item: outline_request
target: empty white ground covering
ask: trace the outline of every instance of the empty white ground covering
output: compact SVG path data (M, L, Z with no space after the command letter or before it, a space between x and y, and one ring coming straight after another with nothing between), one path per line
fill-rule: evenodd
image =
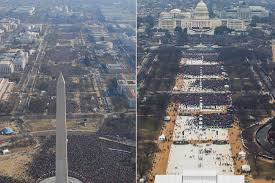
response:
M182 174L183 171L189 169L209 169L216 170L218 174L225 174L227 175L234 174L233 163L231 156L230 145L228 144L223 145L209 144L203 144L193 145L189 144L185 145L178 145L173 144L172 143L168 161L168 166L165 174Z
M199 79L185 79L183 80L184 84L183 88L180 90L179 90L175 87L174 86L173 90L178 91L187 91L200 92L201 90L202 89L198 86L192 86L192 84L193 84Z
M157 183L182 183L183 179L182 175L156 175L155 180L154 182Z
M195 120L196 118L192 116L177 116L177 117L174 129L173 138L174 141L180 141L201 140L205 141L210 140L217 140L226 141L229 139L228 134L228 129L216 128L210 128L202 129L200 122Z
M217 178L217 183L244 183L245 181L245 179L243 175L234 175L236 176L228 175L219 175Z
M201 109L200 105L188 105L180 104L178 110L178 112L182 112L188 110L197 110Z
M155 182L156 183L244 183L245 181L244 176L242 175L225 175L217 174L217 172L213 170L209 169L205 170L197 169L189 169L184 171L181 175L156 175Z
M228 107L227 105L211 106L207 106L203 105L203 102L202 104L194 105L188 105L180 104L178 110L179 113L189 111L189 112L196 111L201 110L199 111L210 112L220 112L227 109Z
M156 183L245 183L245 180L243 175L214 175L206 173L196 170L191 170L195 172L195 173L188 174L186 173L182 173L185 175L156 175L155 182Z

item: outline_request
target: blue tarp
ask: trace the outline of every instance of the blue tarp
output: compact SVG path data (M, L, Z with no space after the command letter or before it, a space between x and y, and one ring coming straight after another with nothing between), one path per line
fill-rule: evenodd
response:
M2 129L1 132L3 134L12 134L13 132L13 130L11 128L7 127L6 127Z

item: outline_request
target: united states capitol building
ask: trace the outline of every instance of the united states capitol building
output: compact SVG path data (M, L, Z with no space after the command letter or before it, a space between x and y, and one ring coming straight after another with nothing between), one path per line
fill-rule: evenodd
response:
M171 31L175 30L176 27L180 27L183 29L187 29L188 34L202 34L213 35L216 27L222 26L226 26L226 27L236 31L245 31L249 23L249 20L240 18L236 16L231 18L231 17L226 18L220 17L222 18L209 18L209 11L207 6L203 0L200 0L194 9L189 10L185 11L182 11L178 9L174 9L168 12L164 12L160 13L159 22L159 28L164 29ZM246 9L246 14L250 10ZM251 13L250 16L251 18Z

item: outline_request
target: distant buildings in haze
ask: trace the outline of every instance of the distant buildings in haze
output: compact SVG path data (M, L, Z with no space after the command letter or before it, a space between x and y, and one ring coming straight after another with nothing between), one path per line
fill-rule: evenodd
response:
M217 12L217 14L219 14L221 18L225 18L238 19L246 20L250 21L252 18L256 16L261 18L266 17L268 17L270 12L265 8L261 6L250 6L244 3L239 6L229 9L224 10L220 12Z
M0 73L4 74L8 74L12 73L16 71L23 71L25 68L26 64L27 64L29 59L29 55L28 53L23 51L24 50L11 50L11 51L4 53L0 54Z

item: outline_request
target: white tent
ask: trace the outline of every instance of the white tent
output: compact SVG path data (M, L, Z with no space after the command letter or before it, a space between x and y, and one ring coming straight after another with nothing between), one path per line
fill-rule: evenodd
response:
M171 117L169 116L165 116L164 119L164 121L170 121Z
M156 175L155 180L154 182L157 183L182 183L182 176L180 175Z
M1 150L1 154L4 155L9 153L10 151L7 149L3 149L5 150Z
M244 172L250 172L251 171L251 167L248 165L242 165L241 169L243 173Z
M240 151L238 154L239 159L245 159L246 157L246 153L244 151Z
M145 183L145 179L144 178L140 178L139 181L139 183Z
M163 133L160 137L159 135L159 140L161 141L165 141L166 138L164 134Z

